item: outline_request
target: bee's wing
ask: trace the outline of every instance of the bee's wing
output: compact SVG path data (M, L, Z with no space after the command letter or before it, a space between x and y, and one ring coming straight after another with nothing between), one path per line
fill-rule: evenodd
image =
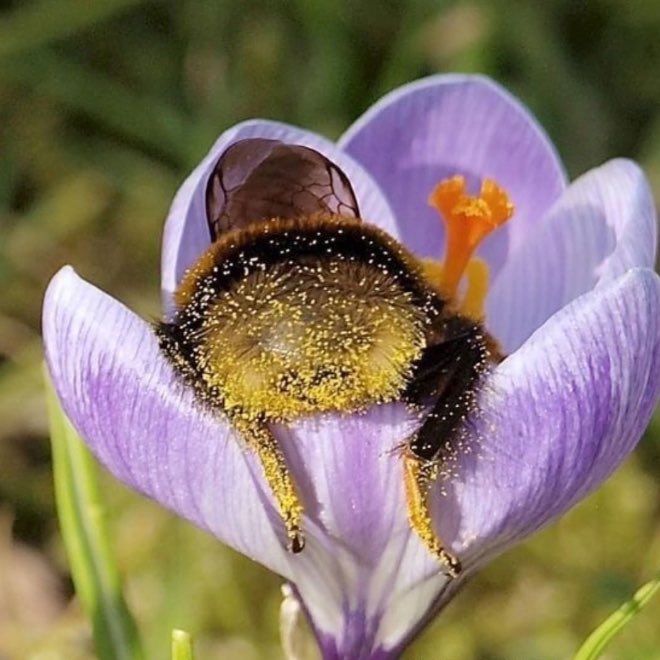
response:
M225 151L216 164L207 184L206 195L206 211L211 236L214 241L227 230L242 229L254 223L274 218L289 218L310 215L323 212L359 218L358 204L349 180L340 168L320 153L308 147L287 144L274 140L259 138L251 138L236 142Z

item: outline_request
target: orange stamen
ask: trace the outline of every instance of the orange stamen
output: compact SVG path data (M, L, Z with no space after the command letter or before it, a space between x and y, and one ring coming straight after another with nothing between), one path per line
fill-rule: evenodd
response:
M447 296L454 297L461 279L475 250L483 239L512 216L515 209L506 192L491 179L485 179L482 183L480 194L476 196L467 195L465 180L463 176L455 176L439 183L429 197L429 204L439 211L445 221L447 229L446 253L443 265L442 282L442 290Z

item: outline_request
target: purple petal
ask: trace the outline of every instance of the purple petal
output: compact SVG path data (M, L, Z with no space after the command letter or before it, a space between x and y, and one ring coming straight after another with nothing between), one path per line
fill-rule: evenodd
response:
M314 133L281 123L263 120L254 120L241 123L224 132L218 139L200 165L190 174L177 193L170 210L164 230L161 267L164 308L169 309L172 294L185 271L210 244L210 236L206 220L205 193L208 178L218 158L233 143L239 140L252 137L268 138L309 147L316 150L336 164L348 177L356 194L362 215L366 219L396 237L396 224L387 201L369 174L349 155L341 151L330 141Z
M657 240L657 225L654 201L644 174L634 162L619 159L611 161L585 174L574 182L550 211L535 234L506 264L493 284L487 300L487 325L508 352L512 352L551 315L578 296L634 267L654 267Z
M307 510L317 528L313 533L316 544L327 548L327 556L318 555L314 566L298 572L294 581L329 657L335 657L329 649L333 649L337 657L359 657L360 650L395 647L427 611L447 581L434 560L408 527L403 490L403 470L398 449L418 425L418 420L399 405L373 407L367 414L349 416L327 415L300 422L289 430L277 429L290 463L304 494ZM320 580L329 586L319 591ZM337 611L342 612L342 619L336 619Z
M660 278L649 269L636 269L578 299L549 319L518 351L505 360L490 376L481 394L478 411L470 422L476 450L462 457L457 476L443 486L446 496L434 499L434 518L454 551L460 555L465 571L459 579L444 584L436 592L436 600L399 641L397 648L404 648L479 567L502 551L559 517L603 482L634 448L650 418L660 393Z
M46 293L43 318L43 328L47 362L51 377L65 412L100 461L121 481L152 498L245 554L253 556L274 570L283 573L285 553L275 533L262 498L258 497L253 474L235 436L227 424L201 411L190 393L183 388L162 356L151 328L121 304L79 278L68 266L54 277Z
M491 273L495 274L512 251L525 242L546 211L565 188L565 174L554 149L541 128L522 105L494 82L481 76L435 76L406 85L388 94L365 113L340 140L339 145L363 164L375 178L390 201L398 219L403 242L419 255L439 258L443 255L444 229L437 213L428 206L427 199L435 184L446 177L462 173L475 191L483 177L493 177L508 191L516 207L514 219L486 240L480 253L490 264Z
M201 410L162 356L151 328L118 302L80 279L70 267L57 273L46 293L43 322L47 361L51 377L65 412L97 457L117 478L294 582L320 636L345 651L396 644L429 608L446 580L407 525L402 488L402 471L397 449L419 422L402 405L378 406L360 416L325 415L276 430L300 490L306 508L305 525L308 546L299 556L284 551L283 527L252 452L241 450L240 441L224 421Z
M542 527L587 495L609 476L633 449L649 421L660 392L660 278L649 269L636 269L578 298L546 322L521 348L498 367L483 392L475 425L475 435L481 439L476 453L465 457L460 478L449 485L456 507L451 511L441 507L440 513L446 527L456 526L454 546L472 566Z

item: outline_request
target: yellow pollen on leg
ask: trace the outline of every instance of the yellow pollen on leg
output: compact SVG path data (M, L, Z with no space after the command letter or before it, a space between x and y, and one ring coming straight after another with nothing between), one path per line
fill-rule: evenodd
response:
M302 551L305 545L305 538L301 527L303 511L296 488L282 452L275 438L267 427L258 424L246 425L239 422L237 426L241 429L248 443L257 453L266 480L276 501L280 516L283 521L289 542L289 550L294 553L298 553Z
M461 571L461 564L459 559L446 550L444 545L435 532L428 505L428 496L431 484L438 478L438 463L426 461L411 454L406 454L403 461L404 467L404 484L406 497L408 518L410 526L430 552L443 565L445 574L449 577L457 578Z
M445 295L454 298L461 280L467 269L474 252L483 239L495 229L503 224L513 215L514 207L506 191L491 179L484 179L479 195L471 196L466 191L466 183L464 177L458 175L442 181L435 187L429 198L429 204L440 213L446 223L446 251L442 269L440 288ZM478 276L483 282L483 277Z

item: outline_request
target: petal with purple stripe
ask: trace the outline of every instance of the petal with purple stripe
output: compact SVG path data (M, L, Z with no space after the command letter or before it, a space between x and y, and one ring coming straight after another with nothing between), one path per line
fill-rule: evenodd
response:
M277 429L289 462L297 477L310 515L314 522L314 566L306 565L296 572L294 581L328 657L358 657L367 650L395 646L417 620L423 617L447 581L437 564L408 526L403 491L403 472L398 448L418 424L417 418L400 405L375 406L365 414L348 416L327 415L300 422L289 429ZM328 589L318 590L319 580L330 580ZM327 547L328 555L317 553L320 546Z
M657 242L657 224L655 206L647 180L639 167L629 160L617 159L592 170L573 182L547 215L533 237L507 262L492 286L487 299L487 325L508 353L516 350L534 330L553 314L578 296L634 267L654 267Z
M453 547L473 566L549 523L599 486L634 448L650 418L660 393L660 278L650 269L635 269L573 301L547 321L526 343L495 370L484 389L474 423L475 436L480 438L477 451L465 457L460 477L448 485L459 520ZM453 511L440 508L440 519Z
M387 196L396 214L402 241L418 255L439 258L443 255L444 233L438 214L426 203L430 192L440 180L457 174L464 175L474 191L484 177L493 178L508 191L516 208L516 218L488 238L478 253L488 261L492 275L497 273L509 254L525 242L550 206L566 187L565 174L554 148L539 125L524 107L499 85L482 76L454 75L438 75L409 84L392 91L369 109L343 136L338 144L364 165Z
M155 335L149 325L112 298L80 279L71 268L63 268L53 279L46 294L43 317L45 348L49 371L64 410L78 431L101 462L121 481L152 498L247 555L254 556L274 570L284 572L285 554L270 522L267 507L256 494L254 471L250 469L249 460L227 423L202 411L189 391L183 388L160 352Z

